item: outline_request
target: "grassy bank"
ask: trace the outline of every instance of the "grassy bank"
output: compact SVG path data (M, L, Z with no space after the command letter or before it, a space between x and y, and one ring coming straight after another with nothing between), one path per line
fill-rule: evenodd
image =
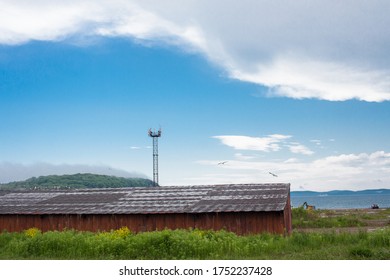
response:
M98 233L71 231L41 233L39 230L33 229L19 233L10 233L4 232L0 234L0 259L390 259L390 229L380 230L374 232L346 233L303 233L295 232L289 237L265 234L249 236L238 236L232 233L223 231L179 230L169 230L132 234L127 228L123 228L112 232Z
M294 208L292 211L292 224L294 229L315 228L334 228L357 227L365 227L369 226L378 227L385 227L390 226L390 208L373 210L369 209L355 209L333 210L321 210L309 211L302 208Z

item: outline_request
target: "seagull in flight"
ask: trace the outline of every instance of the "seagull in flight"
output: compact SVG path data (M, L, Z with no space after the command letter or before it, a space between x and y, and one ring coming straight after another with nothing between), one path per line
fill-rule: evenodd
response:
M218 165L223 165L229 161L222 161L224 162L219 162Z
M267 172L274 177L278 177L279 176L271 172Z

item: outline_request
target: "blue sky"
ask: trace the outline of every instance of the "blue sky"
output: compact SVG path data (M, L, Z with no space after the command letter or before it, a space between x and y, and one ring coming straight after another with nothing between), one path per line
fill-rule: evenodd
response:
M285 7L263 1L244 1L240 7L231 2L186 1L182 5L170 0L164 5L151 1L71 1L53 6L50 1L38 1L33 5L23 1L0 1L0 132L0 183L41 175L91 172L121 176L152 177L152 141L147 135L148 129L162 128L163 134L159 140L160 158L160 185L191 185L196 184L290 182L293 190L312 190L390 188L390 62L387 52L390 42L387 25L390 21L383 11L390 6L385 0L369 4L355 0L353 6L320 2L315 5L292 1ZM372 14L361 13L369 8Z

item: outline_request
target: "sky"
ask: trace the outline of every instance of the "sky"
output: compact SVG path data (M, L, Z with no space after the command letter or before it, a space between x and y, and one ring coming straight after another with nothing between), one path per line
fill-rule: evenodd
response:
M152 140L147 133L149 128L163 131L159 143L159 185L184 185L246 183L291 183L291 190L325 191L338 189L353 190L390 188L390 32L389 1L346 0L342 1L278 1L252 0L234 1L174 0L160 1L90 0L50 1L0 0L0 183L22 180L35 176L56 174L93 173L119 176L152 178Z

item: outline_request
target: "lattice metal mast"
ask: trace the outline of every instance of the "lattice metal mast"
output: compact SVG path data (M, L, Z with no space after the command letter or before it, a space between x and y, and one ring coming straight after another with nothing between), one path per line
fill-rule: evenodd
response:
M148 134L153 140L153 182L154 186L158 186L159 177L158 172L158 138L161 137L161 129L158 130L158 132L153 131L150 129L149 128Z

